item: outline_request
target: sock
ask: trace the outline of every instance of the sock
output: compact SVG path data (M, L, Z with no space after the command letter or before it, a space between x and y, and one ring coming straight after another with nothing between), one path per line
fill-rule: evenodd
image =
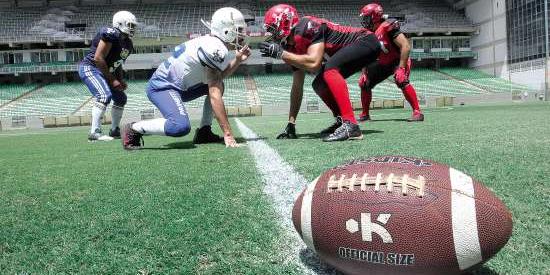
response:
M95 133L97 129L101 129L101 120L105 112L106 108L106 106L101 103L98 102L94 102L92 109L91 134Z
M354 124L357 124L357 121L354 115L353 109L350 101L348 87L346 81L337 69L329 69L324 72L323 76L339 108L343 120L348 121Z
M112 118L112 122L111 129L113 129L113 130L118 127L119 127L122 117L124 109L124 107L116 106L118 105L113 105L111 111Z
M205 126L211 126L213 119L213 110L211 105L210 98L209 96L206 96L203 108L202 119L201 117L200 128L201 128Z
M420 109L418 101L416 92L414 88L410 83L409 85L408 85L402 89L403 94L405 98L415 112L420 112Z
M155 119L147 120L137 122L132 124L132 129L142 134L147 135L166 135L164 130L165 126L166 120L165 118L159 118Z
M369 114L370 108L370 104L372 100L372 91L366 91L368 90L361 89L361 95L362 111L361 116L368 116Z

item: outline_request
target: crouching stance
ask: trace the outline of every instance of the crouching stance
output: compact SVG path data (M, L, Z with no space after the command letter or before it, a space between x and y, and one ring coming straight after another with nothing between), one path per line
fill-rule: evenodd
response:
M188 115L184 103L205 96L201 126L195 138L195 143L221 141L220 137L214 135L210 129L214 114L224 134L223 139L227 147L237 147L238 145L233 136L227 117L222 97L224 89L223 78L232 74L241 63L247 59L250 54L249 48L245 44L246 24L242 13L233 8L221 8L214 13L210 23L202 21L211 30L211 34L196 38L186 42L176 47L171 57L162 63L148 82L146 93L151 102L162 112L163 118L141 121L127 124L123 127L122 141L124 149L139 149L142 145L141 140L143 135L162 135L174 137L180 137L189 134L191 127ZM229 50L236 50L235 54Z
M120 131L119 126L123 113L127 98L124 92L127 86L123 79L123 74L122 65L133 50L133 44L131 38L134 34L137 23L135 16L131 13L127 11L118 11L113 18L113 26L109 27L101 28L91 43L90 51L79 65L79 76L89 89L94 98L92 110L92 115L91 130L87 140L92 141L108 141L114 138L120 138ZM112 122L111 129L108 136L102 134L101 125L101 119L112 100L113 104L111 112L112 118Z

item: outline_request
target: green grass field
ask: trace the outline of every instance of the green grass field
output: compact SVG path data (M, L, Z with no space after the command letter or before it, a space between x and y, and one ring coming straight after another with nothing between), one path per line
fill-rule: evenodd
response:
M221 145L193 145L190 138L145 137L146 150L134 152L123 151L119 142L90 144L86 140L86 128L34 131L0 132L0 274L64 274L68 273L113 274L300 274L295 263L282 253L281 240L283 231L269 197L262 192L263 181L246 146L230 150ZM293 141L273 139L286 123L285 116L248 117L239 119L259 135L302 175L311 180L328 168L353 158L387 154L412 155L446 163L473 176L491 188L514 213L514 232L507 246L480 270L479 274L550 274L550 236L550 104L512 104L508 105L460 107L426 110L426 122L413 124L402 121L410 114L404 110L373 111L372 116L375 120L361 126L366 134L364 140L328 144L319 141L316 133L332 122L327 114L312 114L300 116L297 128L301 138Z

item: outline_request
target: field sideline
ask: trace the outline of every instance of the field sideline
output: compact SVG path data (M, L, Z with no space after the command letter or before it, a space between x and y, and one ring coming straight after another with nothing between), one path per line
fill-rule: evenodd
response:
M352 158L388 154L411 155L446 163L473 176L491 188L514 213L514 232L507 246L476 274L549 274L550 242L550 161L550 105L545 103L474 106L426 110L426 122L413 124L402 121L410 114L404 110L375 110L372 114L374 121L362 125L365 140L330 144L319 142L317 131L331 123L327 113L300 115L297 128L301 139L292 141L273 139L286 123L285 116L246 117L232 120L233 128L242 143L248 140L249 145L229 151L221 145L192 145L192 136L183 138L145 137L145 151L124 152L119 142L89 144L86 140L86 128L74 128L33 131L13 131L0 133L0 274L85 273L122 274L303 274L305 269L320 268L293 233L283 213L301 187L282 182L278 189L275 181L266 181L266 169L257 163L265 157L254 156L254 147L263 144L278 154L286 176L292 172L300 185L317 177L322 171ZM238 131L245 125L257 138ZM320 264L321 272L332 273Z

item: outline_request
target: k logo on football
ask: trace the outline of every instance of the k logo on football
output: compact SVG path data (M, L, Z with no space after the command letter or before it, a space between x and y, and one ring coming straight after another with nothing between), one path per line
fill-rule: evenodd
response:
M360 223L353 219L346 220L346 227L347 231L353 234L361 230L362 240L366 242L372 242L373 233L377 235L382 239L383 243L394 243L391 235L388 231L383 225L387 224L392 214L379 214L375 222L372 222L371 217L371 213L361 213Z

